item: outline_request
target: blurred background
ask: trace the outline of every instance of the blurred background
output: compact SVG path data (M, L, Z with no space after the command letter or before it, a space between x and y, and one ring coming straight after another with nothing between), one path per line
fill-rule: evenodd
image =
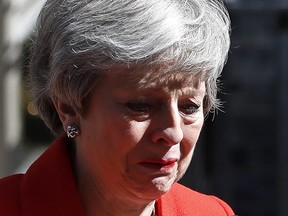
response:
M214 116L210 115L207 119L191 165L185 177L181 180L183 184L202 192L217 195L228 202L239 216L288 216L288 210L288 0L226 0L226 4L230 13L232 24L232 43L228 62L223 73L220 97L224 103L223 111ZM37 15L44 0L0 0L0 177L19 172L24 172L27 168L47 147L54 138L37 116L25 87L25 79L29 57L29 40L32 33Z

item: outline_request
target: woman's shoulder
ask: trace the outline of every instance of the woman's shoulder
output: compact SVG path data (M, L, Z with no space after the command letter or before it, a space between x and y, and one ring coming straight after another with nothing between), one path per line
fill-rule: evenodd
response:
M160 208L163 215L176 215L191 216L195 215L200 216L230 216L235 215L233 211L227 203L220 199L214 196L208 195L203 194L193 190L180 184L176 183L167 194L163 195L159 200L158 208Z
M10 176L0 179L0 215L4 215L15 216L20 214L18 214L20 203L20 186L23 175L21 174L18 174Z

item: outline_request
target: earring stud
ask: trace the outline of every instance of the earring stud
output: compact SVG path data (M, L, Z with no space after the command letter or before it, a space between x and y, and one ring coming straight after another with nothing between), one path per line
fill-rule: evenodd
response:
M67 137L73 139L77 136L79 136L80 132L78 128L72 125L68 125L67 128Z

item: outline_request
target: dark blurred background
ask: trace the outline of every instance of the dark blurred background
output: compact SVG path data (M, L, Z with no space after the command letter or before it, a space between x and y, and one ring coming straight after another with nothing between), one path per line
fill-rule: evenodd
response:
M209 194L215 194L228 202L239 216L288 216L288 69L288 0L230 0L225 3L229 10L232 22L232 42L228 62L223 72L221 90L219 96L224 103L223 112L208 117L196 149L192 163L185 176L180 182L199 191ZM7 62L5 53L14 51L6 43L4 32L5 28L4 10L14 5L0 0L0 37L1 45L0 66L0 177L18 171L25 171L25 167L53 140L52 136L34 112L28 97L23 81L25 77L29 52L28 33L16 47L22 52L13 61ZM21 78L17 86L21 90L20 97L20 117L17 122L23 126L18 129L5 123L13 106L8 106L5 99L7 90L5 86L7 82L7 75L16 64ZM25 0L31 4L33 0ZM20 139L15 139L18 135Z
M236 213L241 216L288 216L288 210L288 0L237 0L227 2L232 22L232 44L227 65L224 70L222 78L222 91L219 96L224 102L224 112L220 112L215 117L211 116L207 119L204 130L189 171L183 180L185 184L208 193L217 194L233 206Z

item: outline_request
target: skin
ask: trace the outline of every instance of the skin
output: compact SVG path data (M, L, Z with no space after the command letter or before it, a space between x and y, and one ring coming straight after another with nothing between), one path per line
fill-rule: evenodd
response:
M55 98L54 103L65 130L70 123L78 124L82 133L76 138L76 177L81 199L87 216L94 215L151 215L156 200L170 189L173 184L183 176L190 163L196 143L202 128L204 119L203 108L203 101L205 94L205 83L201 81L197 82L187 75L177 76L177 80L174 75L167 75L159 73L152 78L147 77L144 73L140 74L137 79L129 79L122 73L105 75L101 81L92 92L89 105L85 117L78 114L68 105Z

